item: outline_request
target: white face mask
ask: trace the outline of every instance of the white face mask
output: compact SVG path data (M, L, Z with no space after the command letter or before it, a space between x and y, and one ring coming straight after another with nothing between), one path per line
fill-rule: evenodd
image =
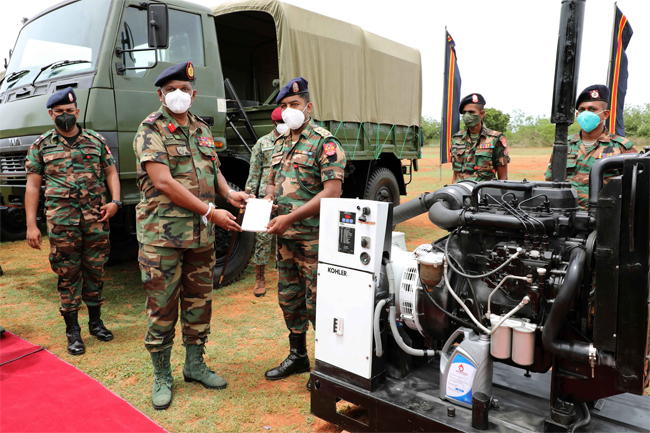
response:
M287 124L281 123L276 126L276 131L279 133L277 134L284 135L289 129L289 128Z
M191 106L192 100L192 96L184 92L177 88L175 91L164 94L165 98L165 103L162 104L168 108L174 113L178 114L182 114L188 111Z
M307 107L306 107L301 111L296 109L290 108L286 108L282 113L282 117L285 123L290 129L295 130L300 128L303 124L307 122L305 119L304 112Z

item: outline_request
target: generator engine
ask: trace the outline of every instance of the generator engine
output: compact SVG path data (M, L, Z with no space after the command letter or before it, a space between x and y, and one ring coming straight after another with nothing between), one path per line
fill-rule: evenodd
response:
M423 195L392 210L392 224L398 224L427 211L430 221L450 234L407 252L403 241L386 242L391 235L379 222L362 221L368 237L356 235L346 210L364 207L358 201L338 199L323 207L335 217L322 216L323 223L338 227L338 238L321 227L321 250L332 252L334 259L320 258L316 339L316 369L312 374L312 412L325 419L330 389L325 384L334 377L337 397L374 407L378 418L386 409L378 403L391 400L392 391L414 387L421 406L443 404L443 410L467 411L465 421L420 413L423 427L462 430L517 427L521 431L565 431L588 425L597 430L608 426L591 420L590 412L600 400L622 393L642 395L648 385L650 213L650 157L646 155L623 155L597 161L592 170L588 211L579 209L577 192L566 182L492 181L479 183L464 181ZM544 416L534 415L515 405L534 406L515 392L506 416L507 390L514 391L518 386L533 387L544 402ZM378 431L393 430L385 424L355 430ZM604 173L613 170L620 174L604 184ZM366 239L359 258L353 243ZM373 262L366 270L363 257L370 252ZM490 425L486 413L499 414ZM638 403L650 407L647 396ZM494 409L496 400L501 400L500 409ZM355 395L354 388L366 390ZM384 215L373 208L373 215Z

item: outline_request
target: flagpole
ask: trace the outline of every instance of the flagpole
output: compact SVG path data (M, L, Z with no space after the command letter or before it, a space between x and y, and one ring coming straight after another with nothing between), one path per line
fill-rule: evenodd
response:
M445 74L446 55L447 43L448 45L447 36L447 27L445 24L444 33L444 39L445 43L444 48L445 58L445 62L443 62L443 92L441 116L441 137L439 157L439 181L441 181L442 175L442 154L443 146L442 142L443 138L442 133L443 128L442 121L444 118L444 114L446 103L445 105L444 91L446 83Z
M616 14L617 6L617 2L614 2L614 15L613 19L612 32L610 48L610 52L608 66L607 76L605 81L608 85L609 83L610 75L612 63L612 55L614 47L615 42L614 38L616 27L616 20L617 12ZM610 89L611 93L612 89Z

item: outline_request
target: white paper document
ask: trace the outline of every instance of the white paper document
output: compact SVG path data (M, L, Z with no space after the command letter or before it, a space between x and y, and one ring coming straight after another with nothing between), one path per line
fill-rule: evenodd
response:
M272 203L264 199L249 199L244 215L243 221L241 226L243 231L252 232L266 232L266 226L270 222L270 218L272 210Z

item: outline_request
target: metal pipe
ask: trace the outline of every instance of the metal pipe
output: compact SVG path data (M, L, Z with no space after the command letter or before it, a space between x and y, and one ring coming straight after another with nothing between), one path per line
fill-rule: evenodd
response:
M625 160L629 158L638 158L640 154L621 154L596 160L590 171L589 180L589 207L595 209L598 202L598 194L603 187L604 183L604 175L608 170L619 169L623 168Z
M589 343L574 341L567 342L556 340L561 329L564 324L571 305L578 293L583 276L586 257L585 251L579 248L575 248L572 252L570 257L568 269L562 286L552 305L550 312L543 327L542 338L543 345L548 351L561 358L566 358L576 362L585 363L589 363Z

